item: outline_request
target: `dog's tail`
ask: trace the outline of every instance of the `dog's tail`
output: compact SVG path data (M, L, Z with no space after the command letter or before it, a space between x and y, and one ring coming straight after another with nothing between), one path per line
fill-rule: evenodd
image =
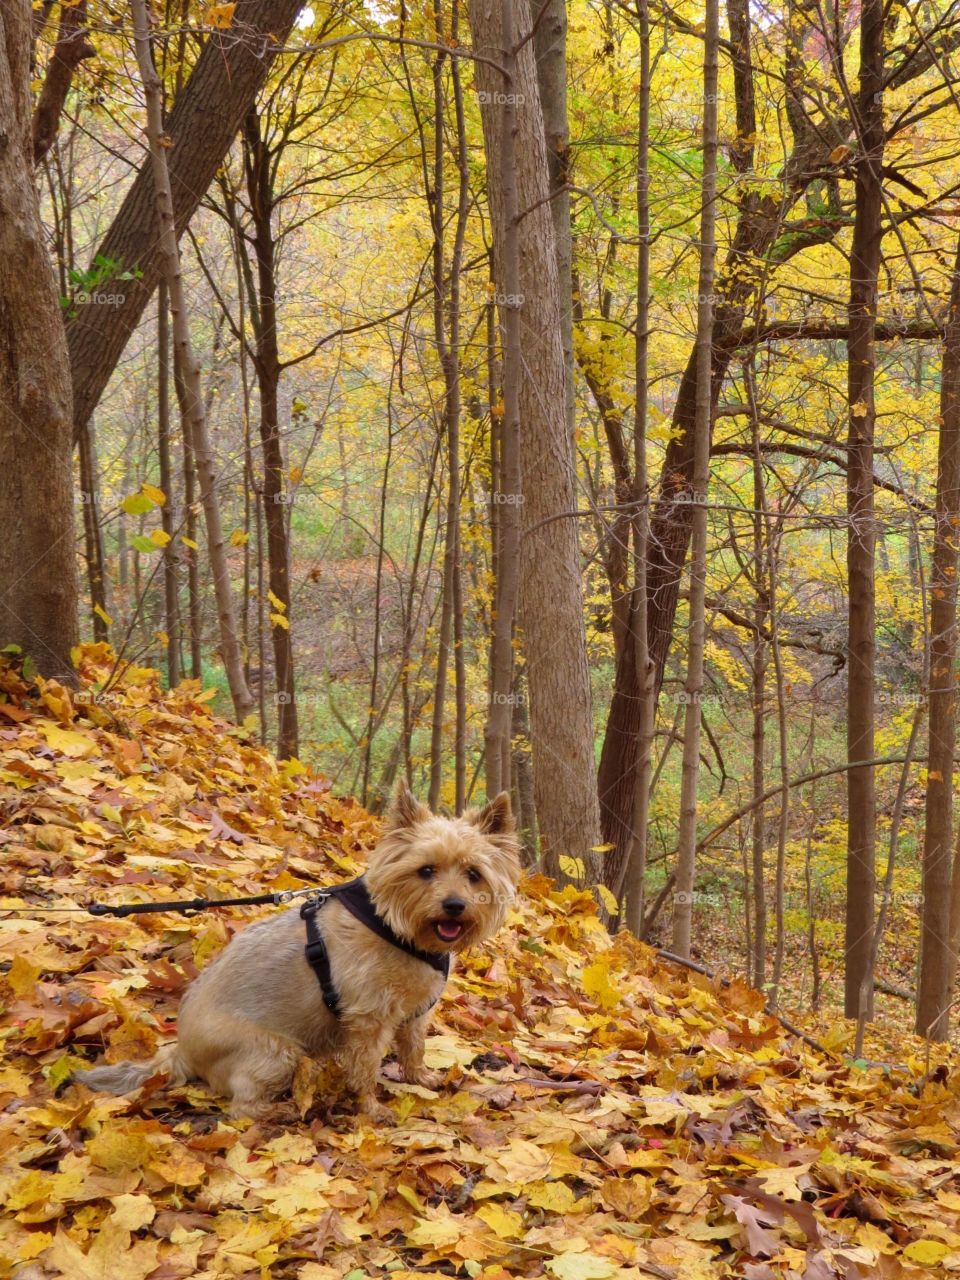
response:
M133 1091L154 1075L163 1074L167 1076L166 1085L173 1086L184 1084L190 1078L190 1074L179 1053L178 1044L174 1043L161 1048L152 1059L145 1061L129 1061L111 1065L106 1065L74 1073L72 1078L97 1091L125 1094Z

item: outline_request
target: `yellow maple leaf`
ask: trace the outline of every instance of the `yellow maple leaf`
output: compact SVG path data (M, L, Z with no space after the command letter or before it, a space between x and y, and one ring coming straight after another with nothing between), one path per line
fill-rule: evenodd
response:
M144 481L141 491L157 505L162 507L166 502L166 495L164 491L158 487Z
M609 967L600 960L584 968L581 980L582 987L587 994L593 998L605 1009L613 1009L620 1001L620 995L610 983Z
M205 16L206 24L218 29L227 29L232 25L236 3L226 3L212 6L207 10Z

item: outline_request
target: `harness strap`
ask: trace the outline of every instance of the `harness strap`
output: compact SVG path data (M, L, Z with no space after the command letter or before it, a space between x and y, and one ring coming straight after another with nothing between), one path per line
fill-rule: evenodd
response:
M316 912L326 899L304 903L300 913L306 924L307 940L305 948L305 957L320 983L324 1003L334 1017L340 1017L339 995L333 982L328 952L316 923Z
M335 1018L340 1016L340 1000L332 974L328 951L316 922L316 913L330 897L336 897L348 911L366 927L387 942L431 967L446 979L449 975L450 955L424 952L397 935L376 912L363 877L326 889L314 900L303 904L299 913L306 924L307 940L304 956L319 981L325 1005ZM429 1011L437 1001L435 1000L417 1009L406 1021L412 1021Z

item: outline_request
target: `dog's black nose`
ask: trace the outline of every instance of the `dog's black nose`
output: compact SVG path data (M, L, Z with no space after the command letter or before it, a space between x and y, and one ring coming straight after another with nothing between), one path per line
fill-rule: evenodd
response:
M445 899L442 903L443 910L450 916L456 917L462 914L465 909L466 905L462 899L452 896Z

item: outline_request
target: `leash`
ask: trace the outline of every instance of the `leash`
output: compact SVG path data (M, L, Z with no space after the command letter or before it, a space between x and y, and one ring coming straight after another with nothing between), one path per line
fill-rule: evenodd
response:
M82 913L97 917L112 916L120 918L136 915L168 912L190 916L209 909L232 906L259 905L287 905L297 898L304 897L316 901L318 905L328 897L329 890L314 888L307 888L254 895L213 899L202 898L154 903L134 903L115 905L97 902L75 907L7 907L0 904L0 914L69 913Z

